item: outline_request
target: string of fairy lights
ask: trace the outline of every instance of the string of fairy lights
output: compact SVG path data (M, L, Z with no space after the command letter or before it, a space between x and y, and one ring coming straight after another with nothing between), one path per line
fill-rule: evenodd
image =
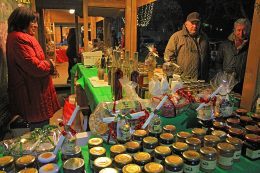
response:
M153 12L154 4L155 3L150 3L138 8L137 17L137 26L141 27L145 27L148 26L151 20ZM123 22L125 23L125 17L122 17Z

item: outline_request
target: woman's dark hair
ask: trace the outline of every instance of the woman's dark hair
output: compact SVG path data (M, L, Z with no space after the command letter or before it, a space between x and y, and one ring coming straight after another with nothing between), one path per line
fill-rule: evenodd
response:
M27 29L30 24L30 22L34 22L34 21L38 20L38 14L34 12L30 9L25 7L18 7L12 12L8 19L8 33L15 31L24 31L22 30Z

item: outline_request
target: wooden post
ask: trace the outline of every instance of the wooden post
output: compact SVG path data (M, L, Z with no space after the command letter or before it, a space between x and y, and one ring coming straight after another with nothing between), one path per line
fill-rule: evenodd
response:
M256 0L255 3L255 8L253 17L251 33L250 37L250 41L246 68L244 81L243 88L241 103L241 107L242 107L250 111L257 98L255 97L259 97L259 93L258 94L257 91L257 78L259 78L260 58L260 50L259 52L260 44L260 32L259 34L260 26L260 11L259 7L260 3L260 0ZM258 4L258 9L257 7ZM259 83L258 86L259 87Z
M134 54L134 52L138 51L137 50L137 0L132 0L132 8L131 15L132 13L131 20L131 43L130 58L133 58Z
M78 17L75 13L75 27L76 41L76 52L79 53L79 26L78 21Z
M88 49L88 40L89 42L88 35L88 0L83 0L83 14L84 30L84 50L87 51Z
M125 50L129 50L130 52L131 48L131 21L132 17L131 19L132 4L132 0L126 0L125 15L125 29L124 27L125 31Z
M90 17L91 23L91 40L96 39L96 17Z

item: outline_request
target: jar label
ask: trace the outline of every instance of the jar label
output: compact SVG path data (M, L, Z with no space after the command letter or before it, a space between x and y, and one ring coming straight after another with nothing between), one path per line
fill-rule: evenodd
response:
M201 158L201 168L208 170L212 170L216 168L216 160L211 161L203 160Z
M171 171L167 169L165 169L165 173L183 173L183 170L179 171L175 172L177 171Z
M143 148L143 151L148 153L152 153L154 149L151 149Z
M241 150L237 151L235 151L234 154L233 159L236 160L240 159L241 155Z
M199 171L199 164L194 166L189 165L185 164L184 165L184 172L187 173L198 173Z
M162 163L162 160L155 158L154 157L154 161L160 164Z
M260 150L252 150L248 148L246 148L246 156L252 159L255 159L260 158Z
M221 165L226 166L232 166L233 162L233 157L222 157L224 156L219 155L218 159L218 163Z

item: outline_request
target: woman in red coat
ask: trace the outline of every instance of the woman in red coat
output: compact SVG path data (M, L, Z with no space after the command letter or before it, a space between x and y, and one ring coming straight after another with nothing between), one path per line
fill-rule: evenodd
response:
M6 46L7 50L8 78L8 91L10 107L10 111L12 115L20 115L31 124L31 130L49 124L49 120L60 107L53 84L51 76L54 72L54 63L46 59L43 50L34 36L38 29L37 16L33 11L25 7L18 7L13 11L8 20L8 33Z

